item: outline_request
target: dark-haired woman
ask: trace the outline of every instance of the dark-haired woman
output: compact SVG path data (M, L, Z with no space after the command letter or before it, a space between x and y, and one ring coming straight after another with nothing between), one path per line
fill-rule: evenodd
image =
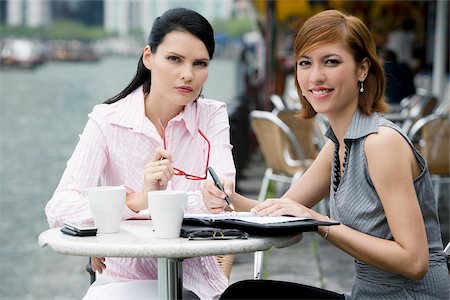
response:
M234 180L235 172L229 138L229 123L225 105L220 102L200 97L202 88L208 76L208 67L213 56L215 44L212 28L206 19L192 10L179 8L170 10L155 20L147 44L139 61L136 75L128 86L119 94L94 108L59 184L52 198L45 207L49 224L53 227L59 226L68 221L91 221L92 217L87 200L81 193L85 188L96 185L100 178L102 185L125 185L127 189L126 208L122 218L126 219L138 217L140 212L148 208L146 192L153 190L170 189L196 191L201 189L204 181L208 162L224 177ZM156 259L134 258L93 258L93 267L97 272L97 279L86 294L85 299L145 299L158 292L154 281L158 272ZM212 299L218 297L227 286L227 279L214 257L203 257L184 260L183 272L184 297L195 299ZM206 208L202 202L188 204L189 212L207 212Z

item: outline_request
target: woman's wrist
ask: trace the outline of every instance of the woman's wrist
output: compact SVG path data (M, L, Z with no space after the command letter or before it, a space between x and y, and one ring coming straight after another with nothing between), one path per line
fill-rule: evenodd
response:
M318 232L324 239L328 239L330 232L330 226L319 226L319 228ZM329 217L327 216L326 215L326 220L324 221L328 222L331 221Z
M126 197L126 204L128 208L137 213L138 213L142 210L148 208L147 200L147 196L146 193L142 192L143 193L138 193L128 194Z

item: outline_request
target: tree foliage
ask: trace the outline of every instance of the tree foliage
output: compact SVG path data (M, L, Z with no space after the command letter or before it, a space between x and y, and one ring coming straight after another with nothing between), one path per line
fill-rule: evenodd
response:
M215 32L223 33L232 38L239 37L248 32L255 30L254 26L250 19L241 18L239 19L216 19L211 22Z
M72 40L74 39L84 41L90 41L108 37L116 36L118 34L107 32L101 27L87 26L80 23L67 21L60 21L48 26L35 27L21 26L0 26L0 33L3 38L24 38L48 40Z

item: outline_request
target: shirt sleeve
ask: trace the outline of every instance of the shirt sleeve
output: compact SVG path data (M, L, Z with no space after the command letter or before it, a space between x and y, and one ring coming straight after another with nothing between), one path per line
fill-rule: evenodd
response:
M58 185L52 197L45 207L45 211L50 227L56 227L61 226L66 222L92 222L93 218L90 209L88 200L83 193L86 188L98 185L99 179L108 161L108 157L107 142L102 130L99 122L100 118L95 118L95 111L88 116L90 117L80 137L80 139L71 157L68 161L66 168ZM132 217L136 214L126 207L124 212L123 219Z
M234 185L236 172L232 152L232 146L230 143L230 130L229 119L225 104L222 104L214 110L210 111L208 121L206 134L210 140L211 146L210 161L209 165L213 166L220 179L225 179L232 180Z

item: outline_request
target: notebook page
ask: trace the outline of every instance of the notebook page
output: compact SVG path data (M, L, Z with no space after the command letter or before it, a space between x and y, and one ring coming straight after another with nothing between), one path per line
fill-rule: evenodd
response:
M262 217L250 212L224 212L226 213L212 214L185 214L184 217L187 218L194 218L208 220L212 221L217 220L236 220L248 222L256 224L270 224L287 222L292 221L305 220L309 218L301 217L290 217L286 216L270 217L266 216Z

